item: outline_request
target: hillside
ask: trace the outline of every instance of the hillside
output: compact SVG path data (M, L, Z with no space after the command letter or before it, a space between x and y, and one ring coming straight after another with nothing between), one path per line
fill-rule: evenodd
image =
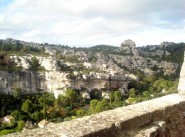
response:
M118 47L107 45L98 45L87 48L82 48L70 47L63 45L56 45L45 43L42 44L11 39L4 40L0 40L0 106L4 106L1 109L0 118L10 114L14 117L16 121L12 128L12 132L17 131L18 121L23 121L23 123L30 120L37 123L41 120L47 118L49 121L58 122L70 120L74 118L97 113L106 110L112 109L120 106L132 104L172 93L177 92L177 84L180 70L183 59L183 54L185 46L185 43L174 43L164 42L159 45L154 45L142 47L137 47L135 42L131 40L126 40ZM0 127L3 131L10 128L6 125Z

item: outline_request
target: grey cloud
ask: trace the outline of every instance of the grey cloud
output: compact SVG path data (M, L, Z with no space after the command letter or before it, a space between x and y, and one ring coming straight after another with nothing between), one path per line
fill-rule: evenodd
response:
M125 2L120 0L116 8L110 9L112 8L104 8L105 5L101 5L97 8L95 7L89 8L89 10L82 13L85 17L89 18L99 16L101 16L109 19L109 18L117 20L128 20L137 21L145 23L146 22L151 22L149 23L154 24L157 22L152 22L156 20L152 18L158 17L156 18L159 19L155 21L161 20L168 21L173 23L175 19L176 22L181 22L185 17L185 5L183 0L171 0L173 1L166 0L160 1L162 0L132 0Z
M91 43L105 42L111 38L114 42L121 39L121 37L128 39L127 36L131 36L138 37L141 33L143 37L147 31L158 29L162 31L170 30L174 30L178 31L182 33L182 29L185 25L185 5L183 0L112 0L95 0L91 1L83 0L51 0L25 0L24 2L21 0L15 0L11 5L3 9L7 10L0 10L0 15L5 15L5 21L0 23L1 27L0 29L1 33L11 34L15 37L18 37L43 41L57 43L61 42L66 43L66 42L73 43L77 41L83 45L84 41ZM160 32L155 31L156 34Z

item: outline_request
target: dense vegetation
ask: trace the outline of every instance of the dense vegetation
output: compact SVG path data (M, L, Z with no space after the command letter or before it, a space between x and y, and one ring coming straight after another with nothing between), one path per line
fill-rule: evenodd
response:
M176 63L182 63L184 58L185 44L185 43L173 43L173 44L166 47L165 50L169 52L170 53L172 54L170 56L166 56L165 55L164 60L170 61Z
M109 91L109 98L103 98L100 90L96 90L92 91L90 95L90 99L82 98L82 92L88 90L84 88L80 90L70 89L66 90L65 95L59 95L56 100L53 93L34 94L30 95L21 94L21 89L16 88L12 95L0 94L0 106L2 106L0 112L0 117L3 117L7 115L10 115L14 117L16 121L11 125L7 125L1 124L0 130L0 135L7 133L19 131L23 128L26 121L32 121L33 123L37 123L43 119L47 119L48 121L57 122L67 121L73 119L87 115L98 113L102 111L107 110L126 105L132 104L143 101L162 96L163 95L175 92L177 88L177 81L173 81L167 80L163 78L159 78L154 76L146 76L140 77L140 81L136 81L134 80L129 83L129 91L127 94L123 94L119 91Z
M151 58L155 59L159 59L168 61L176 63L178 63L182 64L184 58L185 44L185 43L169 43L168 46L162 46L162 47L159 45L155 45L151 46L141 47L142 50L150 53L151 52L157 52L159 50L164 51L163 54L162 58L161 58L158 56L148 56ZM170 54L170 56L165 54L167 53L165 52L169 52Z
M17 67L17 66L14 61L13 63L10 59L10 58L9 54L3 53L1 54L0 55L0 70L7 71L17 71L22 69L19 67Z
M18 66L17 65L15 62L10 59L10 55L6 53L2 53L1 55L0 53L0 70L5 71L13 72L14 71L21 71L22 69L22 67ZM33 56L30 61L31 62L29 62L31 66L30 69L32 71L43 71L45 70L39 63L38 59L34 56Z

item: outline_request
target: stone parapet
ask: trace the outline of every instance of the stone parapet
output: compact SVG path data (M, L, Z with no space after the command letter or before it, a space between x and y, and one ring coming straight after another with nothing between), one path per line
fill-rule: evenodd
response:
M179 79L178 88L178 92L181 93L185 94L185 52L184 54L184 61L181 67L180 78Z
M66 137L144 137L142 136L149 137L159 136L161 137L165 136L174 137L185 137L185 96L176 94L169 95L143 102L136 104L118 108L93 115L80 118L71 121L54 124L55 123L50 123L43 129L38 128L31 130L25 130L19 133L10 134L5 136L6 137Z

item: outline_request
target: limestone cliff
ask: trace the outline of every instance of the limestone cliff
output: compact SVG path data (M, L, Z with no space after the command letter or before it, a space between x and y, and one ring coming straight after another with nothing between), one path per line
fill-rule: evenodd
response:
M37 73L37 74L31 71L20 71L14 72L0 71L0 91L4 93L9 93L11 94L16 88L20 88L23 94L30 94L35 93L39 91L43 91L45 88L45 79L42 74Z
M0 91L6 93L12 93L16 88L20 88L23 93L32 93L48 91L49 92L53 92L56 96L59 94L63 94L68 87L80 89L85 87L89 91L96 88L105 91L112 89L119 90L126 92L128 82L133 79L136 80L138 79L138 71L146 75L152 75L162 73L165 75L169 75L174 74L179 66L179 64L171 62L157 58L152 59L153 55L156 51L156 47L149 47L148 50L150 51L145 51L141 52L141 49L137 48L135 42L131 40L126 40L121 44L120 48L114 46L100 45L89 48L72 48L64 46L34 43L32 43L10 39L5 40L0 40L1 43L6 44L22 45L22 47L29 46L40 49L44 49L43 52L45 52L44 56L40 53L36 55L29 52L18 54L11 54L10 58L16 65L23 70L13 72L3 71L0 72ZM35 72L31 71L31 60L34 55L37 59L41 67L45 70L40 72ZM157 47L157 51L159 51L161 58L164 54L168 56L167 51L164 52L162 48L168 46L163 44L164 46ZM149 56L150 53L152 56ZM158 55L157 53L154 55ZM0 64L1 66L1 59Z
M0 91L3 93L11 94L18 88L22 89L21 90L22 94L29 94L47 92L53 92L56 98L59 94L64 94L67 88L71 87L74 88L80 89L84 86L89 92L93 89L99 89L108 88L108 86L110 86L113 88L118 88L123 87L121 86L127 87L127 85L124 85L127 80L123 77L113 76L112 79L111 85L108 85L109 83L108 84L109 75L105 74L104 75L100 74L96 74L96 73L88 75L83 75L82 77L78 76L77 75L75 79L70 79L69 77L69 73L56 71L50 71L42 72L38 73L26 70L22 71L12 72L3 71L0 71Z

